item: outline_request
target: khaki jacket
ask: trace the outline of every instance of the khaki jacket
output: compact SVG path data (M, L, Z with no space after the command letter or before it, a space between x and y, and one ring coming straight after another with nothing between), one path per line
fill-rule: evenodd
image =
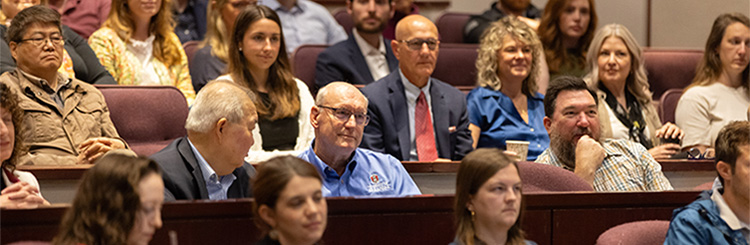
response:
M650 101L639 101L642 109L645 121L649 130L649 138L653 142L653 146L657 146L662 144L661 139L655 136L656 131L662 127L662 125L655 107ZM606 93L600 90L595 90L598 98L598 109L601 131L601 139L613 138L612 127L609 118L608 109L607 111Z
M120 138L110 117L108 108L102 94L93 86L73 78L69 87L63 93L64 109L60 110L57 105L42 88L39 81L33 81L21 74L18 68L0 76L0 83L7 84L19 99L19 106L24 110L23 125L23 142L29 150L29 154L22 158L18 165L71 165L76 164L79 153L77 147L88 138L100 137L116 138L125 141Z

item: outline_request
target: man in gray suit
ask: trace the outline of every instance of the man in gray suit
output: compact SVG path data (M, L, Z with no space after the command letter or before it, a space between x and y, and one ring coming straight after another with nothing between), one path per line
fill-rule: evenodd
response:
M253 101L252 93L248 90L229 82L216 81L205 86L196 97L188 116L185 126L187 130L187 137L179 138L157 153L151 156L160 166L163 170L163 178L165 186L165 201L201 199L220 200L230 198L238 198L251 197L250 179L255 173L255 169L243 160L254 141L252 135L257 119L257 113Z

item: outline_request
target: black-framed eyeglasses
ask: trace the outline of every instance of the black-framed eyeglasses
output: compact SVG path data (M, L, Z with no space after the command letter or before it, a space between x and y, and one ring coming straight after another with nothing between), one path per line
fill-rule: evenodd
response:
M343 108L337 108L319 105L317 105L318 107L328 109L333 111L333 115L341 122L345 122L349 121L352 115L354 116L356 124L359 125L365 125L365 126L369 123L370 119L370 116L363 113L354 113L347 109Z
M417 51L422 49L423 45L423 44L427 44L429 50L435 50L440 41L436 39L431 38L427 39L420 39L416 38L418 39L406 40L396 40L399 42L406 43L409 48L409 49Z
M48 39L53 45L60 46L64 44L64 40L62 36L51 36L49 37L43 37L33 38L23 39L19 41L19 43L26 42L28 42L36 46L40 47L46 44Z

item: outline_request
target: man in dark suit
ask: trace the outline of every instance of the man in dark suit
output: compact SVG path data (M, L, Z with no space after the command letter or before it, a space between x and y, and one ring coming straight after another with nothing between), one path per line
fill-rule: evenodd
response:
M396 39L391 42L395 56L399 59L399 69L362 89L362 91L369 99L368 111L371 118L369 125L365 127L364 136L361 147L389 154L403 161L433 161L437 159L461 160L472 148L472 140L470 134L465 95L456 88L437 79L430 77L434 70L439 50L437 29L431 21L422 16L412 15L404 18L396 26Z
M192 106L186 121L187 137L179 138L157 153L150 157L162 167L165 190L165 201L201 199L222 200L222 199L251 197L250 179L255 173L255 169L243 160L254 141L252 135L257 119L257 115L251 92L232 83L218 81L210 83L201 90Z
M362 1L347 0L347 11L352 17L355 27L348 39L340 42L328 48L318 56L316 65L315 78L316 87L320 88L333 81L343 81L353 84L368 84L385 76L397 68L398 62L391 49L390 40L384 39L382 33L394 12L391 0L368 0Z

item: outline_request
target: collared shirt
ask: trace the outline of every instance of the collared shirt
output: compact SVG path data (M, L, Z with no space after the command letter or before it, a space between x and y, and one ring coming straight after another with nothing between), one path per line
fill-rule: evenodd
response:
M229 187L230 187L236 178L236 177L233 173L223 176L219 177L198 151L188 138L188 142L195 156L199 166L203 174L203 178L206 184L206 187L210 200L226 200Z
M355 150L351 159L347 165L343 174L339 176L337 172L321 160L314 152L314 142L309 148L298 156L298 157L311 163L318 171L323 179L323 184L322 191L324 196L390 196L421 195L420 191L412 179L399 160L389 155L375 152L366 149L358 148Z
M33 83L39 83L35 84L43 89L57 105L60 110L64 110L64 101L63 94L65 90L70 88L70 85L72 80L65 75L64 73L58 72L58 76L56 76L57 82L57 88L52 88L49 83L43 79L27 73L19 69L17 70L27 79Z
M328 10L319 4L308 0L297 0L295 6L290 9L286 9L276 0L264 0L259 3L267 6L276 12L281 20L284 37L288 55L292 55L295 49L304 44L322 44L331 45L347 39L347 35L343 28L335 20Z
M417 161L418 157L416 144L415 125L415 109L417 100L420 94L420 92L424 92L426 101L430 112L431 119L434 126L434 113L432 112L431 99L430 89L431 83L431 78L428 78L428 81L426 85L420 89L409 81L399 67L399 73L403 85L408 108L409 125L410 141L411 143L409 157L409 161ZM437 142L437 139L434 141Z
M713 193L711 197L718 209L720 218L728 225L730 229L735 230L740 230L746 241L750 244L750 224L745 223L739 220L735 213L731 209L727 204L724 199L722 195L718 190L719 189L714 189Z
M610 191L654 191L673 190L671 184L661 171L661 166L648 152L642 145L631 141L625 140L606 139L602 144L605 153L605 157L600 167L596 170L593 185L595 190L603 192ZM574 170L558 160L550 149L545 150L537 159L536 162L561 167L574 172Z
M479 127L481 131L477 144L477 148L488 147L506 148L505 140L520 140L530 142L526 161L534 161L543 151L549 147L550 140L543 123L543 119L545 115L542 94L537 93L532 97L527 97L528 123L522 119L510 98L501 92L492 89L481 87L477 87L470 92L467 96L467 104L470 123Z
M379 34L378 47L374 47L361 37L356 28L353 28L352 34L361 52L364 57L374 82L384 77L390 73L390 72L386 57L386 48L384 44L383 36Z
M40 165L73 165L77 163L78 147L84 141L94 137L120 138L110 118L109 110L101 92L91 85L72 78L68 89L59 90L60 96L64 102L64 109L60 107L41 86L40 80L33 80L21 73L20 68L15 69L0 75L0 82L9 86L19 99L18 106L24 111L24 125L32 130L26 130L22 137L25 145L29 147L29 154L22 158L19 165L29 164Z

